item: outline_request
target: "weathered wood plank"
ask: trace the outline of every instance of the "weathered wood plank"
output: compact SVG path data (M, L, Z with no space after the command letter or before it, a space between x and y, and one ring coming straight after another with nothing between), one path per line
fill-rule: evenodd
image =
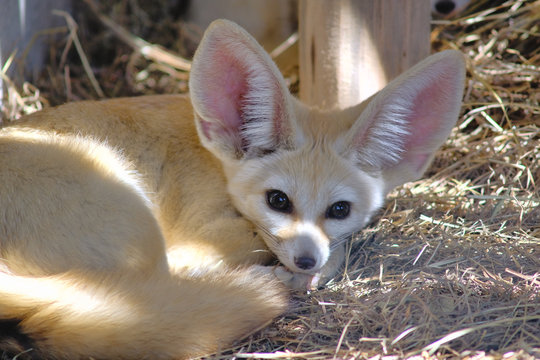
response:
M304 102L324 108L351 106L365 99L386 85L386 83L408 68L430 54L429 36L430 32L430 0L300 0L299 11L300 97Z

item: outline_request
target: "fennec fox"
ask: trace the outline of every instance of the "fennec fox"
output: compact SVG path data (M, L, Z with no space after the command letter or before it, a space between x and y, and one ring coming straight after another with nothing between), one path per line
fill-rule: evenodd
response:
M306 107L290 95L276 66L253 38L232 22L215 21L206 32L193 61L190 83L191 96L153 96L73 103L35 113L0 131L0 316L3 326L18 330L37 358L187 358L215 351L265 325L287 308L287 287L303 288L333 276L344 258L343 243L351 233L363 227L383 201L385 194L395 186L419 178L457 120L464 79L464 63L460 53L449 51L433 55L398 78L371 99L352 108L326 112ZM11 342L4 340L3 349L12 352ZM272 265L275 256L281 265Z

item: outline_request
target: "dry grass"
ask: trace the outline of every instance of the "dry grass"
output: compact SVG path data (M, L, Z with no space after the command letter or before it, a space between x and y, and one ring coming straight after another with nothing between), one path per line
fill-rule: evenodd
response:
M263 331L210 358L323 359L530 359L540 357L540 5L538 1L480 1L458 20L436 22L433 28L432 39L434 49L457 48L468 58L468 76L462 116L456 129L429 171L429 178L399 188L391 194L386 206L368 228L355 236L343 275L325 289L294 297L290 312ZM8 87L8 100L1 113L6 120L43 107L47 98L51 104L100 96L83 65L79 65L82 54L71 47L77 34L96 75L96 81L106 96L186 91L186 70L158 55L153 58L132 49L157 42L189 58L200 33L175 21L163 10L158 24L148 21L149 9L131 8L131 17L125 18L125 7L136 2L120 1L99 12L114 19L107 29L101 26L94 14L79 20L79 30L66 26L65 37L55 44L48 70L36 86ZM149 42L141 43L135 38L119 41L110 34L118 24L129 31L123 35L137 34Z

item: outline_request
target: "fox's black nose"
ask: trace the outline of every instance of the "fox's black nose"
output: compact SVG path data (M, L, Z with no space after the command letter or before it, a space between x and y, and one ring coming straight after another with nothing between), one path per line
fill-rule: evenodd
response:
M306 256L303 256L299 257L295 257L294 260L295 265L299 268L303 270L308 270L314 267L316 263L316 260L311 257Z

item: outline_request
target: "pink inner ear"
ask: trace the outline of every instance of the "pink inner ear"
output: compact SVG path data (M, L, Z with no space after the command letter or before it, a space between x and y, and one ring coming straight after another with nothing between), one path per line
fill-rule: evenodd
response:
M224 55L220 60L214 62L214 67L210 69L211 73L206 75L208 79L207 100L208 109L211 111L213 117L221 121L222 127L216 126L212 126L212 131L208 128L209 124L202 124L205 134L211 140L210 133L218 133L219 135L237 133L242 124L241 109L241 101L243 96L247 90L247 83L245 71L234 59L228 56Z
M448 98L445 93L449 90L440 85L446 83L445 81L437 82L433 81L430 85L425 87L418 93L413 101L412 110L409 120L411 127L411 134L405 145L406 157L412 164L417 171L420 171L431 156L432 150L429 144L433 138L437 138L445 119L444 113L451 110L450 106L446 103L442 103L442 99ZM422 152L423 147L427 150Z

